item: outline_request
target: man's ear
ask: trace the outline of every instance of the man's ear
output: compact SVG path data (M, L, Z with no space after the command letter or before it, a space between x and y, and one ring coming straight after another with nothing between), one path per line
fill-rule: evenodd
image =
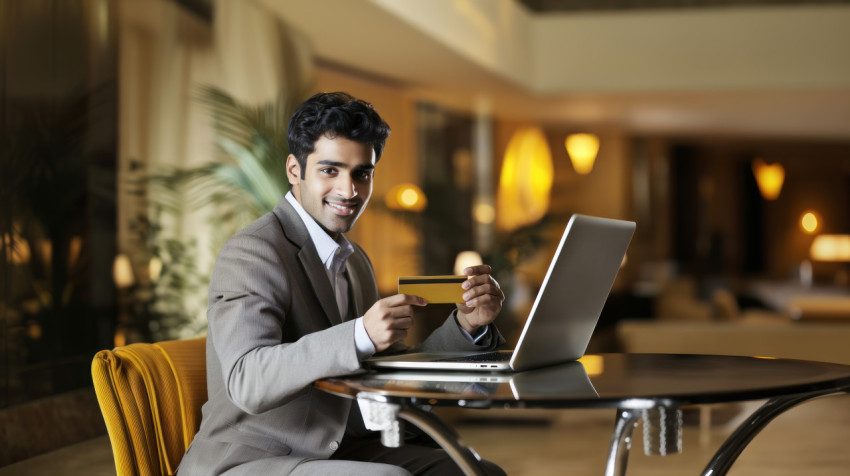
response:
M300 182L301 172L301 167L297 159L293 154L289 154L286 160L286 165L285 165L287 177L290 185L295 185Z

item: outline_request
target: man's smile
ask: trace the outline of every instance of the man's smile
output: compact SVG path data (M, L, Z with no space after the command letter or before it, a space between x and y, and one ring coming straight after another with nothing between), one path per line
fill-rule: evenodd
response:
M349 216L355 213L360 203L354 202L345 202L333 201L325 200L325 204L336 214L342 216Z

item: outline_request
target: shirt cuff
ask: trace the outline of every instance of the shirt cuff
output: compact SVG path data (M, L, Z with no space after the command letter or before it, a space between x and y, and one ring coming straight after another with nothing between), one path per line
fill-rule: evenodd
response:
M471 334L462 327L457 319L457 317L455 314L455 321L459 329L464 337L472 344L476 344L484 338L488 333L489 326L482 326L476 329L474 333L475 335Z
M360 317L355 320L355 325L354 338L357 357L361 361L370 357L375 353L376 349L373 343L367 333L363 321L363 317Z

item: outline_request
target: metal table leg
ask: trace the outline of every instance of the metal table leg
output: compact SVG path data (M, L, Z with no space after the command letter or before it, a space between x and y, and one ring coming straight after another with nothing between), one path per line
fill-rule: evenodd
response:
M606 467L605 476L625 476L633 431L639 419L643 421L643 441L645 454L662 456L681 452L682 446L682 413L675 402L664 400L659 401L635 399L628 402L629 407L618 409L617 416Z
M847 392L847 389L830 389L801 395L771 399L758 409L736 429L734 433L722 444L702 473L703 476L721 476L726 475L731 466L753 438L769 423L775 418L789 409L799 404L814 398L832 394Z
M629 409L618 409L614 432L611 439L611 443L605 472L605 476L624 476L625 474L629 453L631 446L631 436L634 429L641 414L641 410Z
M363 394L357 396L357 402L360 408L367 429L381 431L381 439L384 446L395 447L402 446L404 432L402 419L412 423L429 435L445 451L467 476L485 476L485 471L480 462L480 457L472 448L468 447L461 442L458 434L431 413L419 409L414 406L391 403L379 395Z

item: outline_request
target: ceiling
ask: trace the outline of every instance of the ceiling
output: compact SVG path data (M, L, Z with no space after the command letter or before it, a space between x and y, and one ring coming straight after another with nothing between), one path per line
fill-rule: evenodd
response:
M593 1L497 0L314 0L307 2L287 0L255 0L306 36L322 66L339 69L412 90L452 107L474 110L483 103L499 117L561 124L586 129L615 128L642 134L719 135L850 140L850 5L829 5L788 11L785 7L750 7L743 9L688 10L683 13L645 11L652 4L707 6L730 3L722 1ZM629 8L615 13L569 13L592 3L599 8ZM760 21L765 23L762 36L747 28ZM749 5L790 3L752 0ZM578 49L586 39L594 48ZM534 9L555 13L540 16ZM568 67L581 62L582 69Z

